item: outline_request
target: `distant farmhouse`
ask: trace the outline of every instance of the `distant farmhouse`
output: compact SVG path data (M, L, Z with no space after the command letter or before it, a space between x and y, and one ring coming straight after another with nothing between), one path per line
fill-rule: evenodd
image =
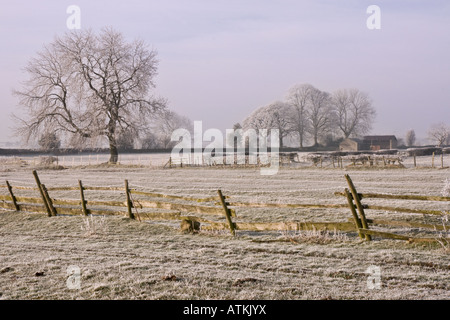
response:
M393 149L397 148L397 138L393 135L381 135L379 136L364 136L363 139L358 139L348 138L340 143L340 151L360 151L369 150L374 151L384 149Z

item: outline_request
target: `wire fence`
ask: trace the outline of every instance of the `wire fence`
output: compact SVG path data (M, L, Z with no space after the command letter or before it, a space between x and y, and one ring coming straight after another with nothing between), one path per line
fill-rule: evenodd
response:
M318 154L306 152L293 152L292 154L296 155L294 160L287 156L281 156L280 159L281 164L300 167L334 168L357 167L379 167L394 166L408 168L448 168L450 164L450 156L446 154L415 156L397 155L377 156L360 154L362 155L335 157L324 154ZM93 166L107 164L109 160L109 154L93 154L64 155L54 156L50 155L30 156L0 156L0 165L4 169L10 166L34 166L56 165L68 167ZM119 155L118 164L123 165L154 167L156 168L167 166L170 161L169 167L175 166L206 166L221 164L221 160L216 163L216 158L207 157L201 154L193 153L177 157L172 157L171 153L125 153ZM249 158L243 161L237 157L233 162L240 163L258 163L257 158L253 159ZM222 160L225 165L228 160Z

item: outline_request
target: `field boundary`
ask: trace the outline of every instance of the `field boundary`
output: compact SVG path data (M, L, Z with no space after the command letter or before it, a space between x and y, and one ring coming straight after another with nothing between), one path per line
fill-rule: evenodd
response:
M439 235L432 237L420 237L401 235L397 233L374 230L369 228L369 224L398 227L405 227L430 230L447 233L447 228L445 221L440 225L423 223L411 221L383 219L366 219L365 209L380 210L388 212L394 212L418 214L427 215L440 216L444 217L449 215L450 213L444 210L413 209L409 208L373 205L365 205L361 202L363 198L386 199L426 201L446 202L450 202L450 197L411 195L400 195L369 193L358 193L352 180L347 173L344 178L347 180L348 188L344 188L344 192L335 192L335 195L344 196L347 200L354 224L355 229L358 233L360 238L368 241L372 241L372 236L376 236L384 238L403 240L410 242L437 242L441 241L448 245L449 241L448 236L446 237Z
M0 189L8 189L8 194L0 195L0 207L13 210L41 213L45 213L50 217L58 215L120 215L137 220L155 220L160 221L177 220L181 222L181 230L196 233L202 223L202 230L230 230L231 234L235 236L236 230L255 231L288 231L311 230L325 230L354 231L352 222L297 222L293 221L285 222L247 222L243 221L233 222L232 218L237 218L236 209L245 207L250 208L258 207L263 208L344 208L344 204L286 204L229 202L229 196L224 196L221 190L217 190L218 196L197 197L178 195L172 195L138 190L130 187L128 180L124 180L124 187L86 186L78 179L78 186L48 187L42 183L36 171L32 171L37 186L12 186L8 180L5 185L0 185ZM86 191L105 191L120 192L121 200L114 200L104 201L87 199ZM79 191L79 199L64 199L51 197L49 193L56 191ZM35 192L38 196L16 196L14 193L13 189ZM142 209L165 209L173 212L143 212ZM205 217L205 215L225 219L225 221L214 221ZM134 196L140 196L145 198L138 199Z
M232 201L229 196L224 196L221 189L217 190L217 196L196 197L180 195L173 195L144 191L130 187L128 180L124 180L124 187L85 186L80 179L77 186L49 187L42 183L36 171L32 171L36 187L14 186L7 180L5 185L0 185L0 189L7 189L7 194L0 194L0 207L11 210L41 213L45 213L50 217L61 215L79 215L83 216L94 215L121 215L137 221L149 220L158 221L179 221L182 232L196 233L201 230L229 230L233 237L238 230L253 231L276 231L285 232L311 230L316 231L327 231L356 232L360 238L368 241L372 241L372 236L391 239L406 240L410 242L432 242L442 240L438 237L414 237L378 230L373 230L371 226L385 225L400 228L415 228L433 230L437 232L447 232L446 225L428 224L415 221L410 221L383 219L368 219L365 214L367 209L390 211L439 216L446 212L441 210L416 209L362 204L361 200L365 198L393 199L450 202L450 197L407 195L397 195L366 193L358 193L349 175L345 175L349 188L345 188L344 192L334 192L338 196L343 196L347 199L347 203L330 204L280 203L264 203ZM345 221L302 221L248 222L238 219L236 211L240 208L287 208L338 209L349 208L352 216ZM115 200L91 200L86 191L93 192L107 191L119 193ZM52 198L49 193L58 191L79 191L79 199ZM16 196L14 189L25 191L29 193L35 192L37 196Z

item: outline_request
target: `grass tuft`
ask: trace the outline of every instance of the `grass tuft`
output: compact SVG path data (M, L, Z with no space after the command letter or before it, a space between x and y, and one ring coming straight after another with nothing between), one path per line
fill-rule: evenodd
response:
M291 242L296 243L307 243L322 244L326 244L334 242L343 242L348 241L348 236L344 233L340 232L335 229L331 232L328 230L316 230L315 228L312 230L302 230L293 232L289 230L285 230L281 231L282 237Z

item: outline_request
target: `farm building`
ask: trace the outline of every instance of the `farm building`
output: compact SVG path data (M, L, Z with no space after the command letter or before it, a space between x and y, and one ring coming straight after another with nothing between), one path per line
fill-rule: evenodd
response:
M340 151L356 151L363 150L362 147L362 143L363 141L359 139L353 139L347 138L340 143Z
M362 140L360 139L356 139L350 138L346 139L340 143L340 151L355 151L370 150L393 149L397 148L397 138L393 135L380 135L378 136L364 136Z
M397 138L393 135L382 135L380 136L364 136L363 141L363 143L365 147L369 146L368 150L392 149L398 148L397 147Z

